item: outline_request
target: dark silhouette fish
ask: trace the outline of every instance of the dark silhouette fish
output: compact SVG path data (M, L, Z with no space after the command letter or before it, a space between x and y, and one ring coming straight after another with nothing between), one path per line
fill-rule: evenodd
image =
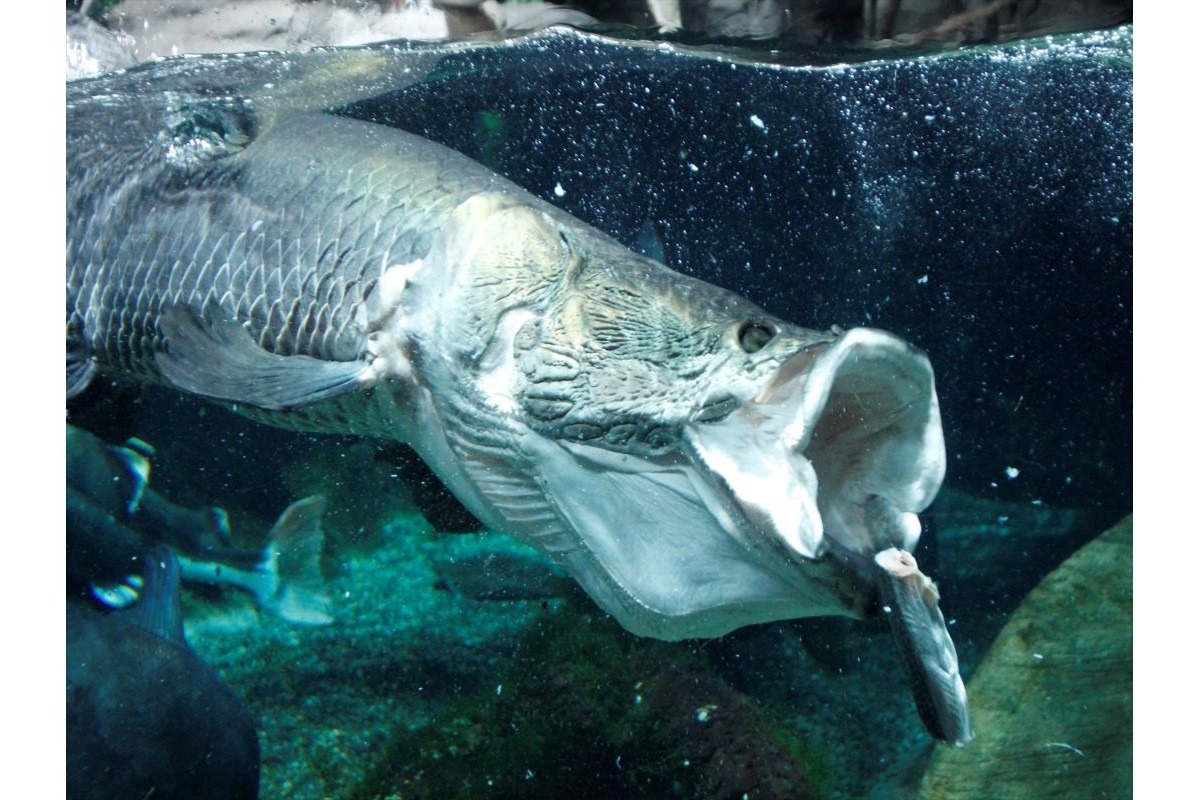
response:
M66 796L72 800L127 800L131 798L169 798L173 800L254 800L259 794L260 750L254 721L235 695L185 643L179 606L179 569L170 550L160 544L145 554L146 570L144 591L130 610L101 612L82 599L68 597L66 613Z
M880 611L881 586L901 580L875 562L875 553L894 547L910 552L921 532L917 514L932 501L944 476L945 454L933 373L924 353L879 330L814 331L785 322L724 289L667 269L451 150L400 130L319 111L410 84L437 62L434 49L379 49L182 61L68 85L67 390L71 397L98 374L155 382L230 405L253 418L292 428L390 437L410 444L477 518L538 548L567 570L596 602L634 633L668 639L716 636L746 624L813 615L870 616ZM932 732L954 742L969 739L963 683L940 615L906 615L897 631L908 652L938 654L913 684L922 708L955 709Z

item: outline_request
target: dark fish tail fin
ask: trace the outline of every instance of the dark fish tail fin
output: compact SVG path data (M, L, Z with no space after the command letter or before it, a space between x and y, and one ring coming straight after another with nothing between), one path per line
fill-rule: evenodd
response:
M180 599L180 585L181 579L179 563L169 547L158 543L143 556L144 572L143 577L144 583L137 603L124 613L129 621L167 640L185 644L182 609Z

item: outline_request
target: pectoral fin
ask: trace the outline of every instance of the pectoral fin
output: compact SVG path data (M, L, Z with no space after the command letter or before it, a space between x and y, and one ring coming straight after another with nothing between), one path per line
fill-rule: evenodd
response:
M245 404L269 410L280 411L308 405L361 389L370 384L374 374L366 361L329 361L302 355L282 356L263 349L243 326L231 319L214 317L203 318L192 308L175 306L165 310L159 320L159 328L166 341L166 350L156 354L156 362L163 375L179 389L210 398Z

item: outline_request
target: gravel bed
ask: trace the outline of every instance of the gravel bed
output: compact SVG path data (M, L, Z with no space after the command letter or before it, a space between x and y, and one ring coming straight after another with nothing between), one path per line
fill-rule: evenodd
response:
M527 554L531 551L502 535L435 535L418 515L409 515L387 522L379 549L344 557L338 574L330 580L336 622L322 627L296 626L257 612L240 598L225 596L218 605L189 598L187 634L191 646L217 669L259 721L263 756L262 793L263 798L339 798L351 793L381 756L390 732L398 723L417 730L455 697L488 685L508 664L512 645L524 627L561 601L477 601L438 588L437 558L496 552ZM896 650L884 623L821 619L754 627L711 642L679 643L678 647L708 651L715 670L733 687L759 700L825 750L833 766L833 798L901 797L933 745L917 717ZM974 583L993 564L991 581L1013 574L1012 561L1041 542L1086 539L1073 512L985 501L949 492L936 507L939 579L956 586L965 575ZM944 603L965 675L970 674L1019 598L997 592L1008 601L962 602L944 592ZM1048 571L1058 562L1049 560L1029 566L1023 582Z

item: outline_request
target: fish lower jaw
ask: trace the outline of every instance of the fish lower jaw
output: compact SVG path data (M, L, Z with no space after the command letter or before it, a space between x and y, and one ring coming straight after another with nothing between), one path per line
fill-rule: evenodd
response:
M635 635L667 641L720 637L745 626L817 616L844 616L861 619L868 617L874 595L856 575L849 579L843 576L843 566L824 559L807 563L785 579L772 569L759 569L742 575L747 584L754 587L752 591L729 589L727 594L704 601L697 597L707 589L701 586L681 587L677 597L667 597L660 591L648 593L644 586L628 585L607 568L599 564L586 551L574 551L563 560L573 577L599 606L614 617L624 629Z

